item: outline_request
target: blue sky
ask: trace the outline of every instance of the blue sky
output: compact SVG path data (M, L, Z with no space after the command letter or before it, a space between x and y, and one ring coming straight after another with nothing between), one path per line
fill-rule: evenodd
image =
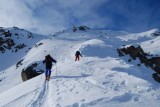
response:
M160 28L160 0L1 0L0 7L0 26L5 27L10 27L15 26L29 30L36 33L45 34L51 34L55 32L63 30L78 25L85 25L93 29L105 29L132 32L140 32L156 28Z

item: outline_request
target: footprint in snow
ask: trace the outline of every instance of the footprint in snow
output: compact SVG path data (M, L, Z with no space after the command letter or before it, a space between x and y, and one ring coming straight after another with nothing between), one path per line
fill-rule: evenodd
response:
M139 97L135 97L134 100L135 102L139 102L140 101Z
M121 85L125 85L126 83L127 82L123 81L122 80Z
M75 86L73 86L70 90L71 93L75 88Z
M82 99L81 102L84 102L85 100L86 99Z
M79 94L79 92L76 92L76 94Z
M62 98L60 97L56 100L59 102Z
M59 104L57 104L56 107L61 107L61 105Z
M124 94L119 96L113 97L110 101L123 102L127 102L131 100L132 99L132 95L130 93L126 93Z

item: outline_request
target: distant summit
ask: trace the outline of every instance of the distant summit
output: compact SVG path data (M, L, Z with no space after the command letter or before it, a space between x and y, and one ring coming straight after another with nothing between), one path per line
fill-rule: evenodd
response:
M80 31L86 31L90 29L90 28L84 25L80 26L75 26L72 28L73 32Z

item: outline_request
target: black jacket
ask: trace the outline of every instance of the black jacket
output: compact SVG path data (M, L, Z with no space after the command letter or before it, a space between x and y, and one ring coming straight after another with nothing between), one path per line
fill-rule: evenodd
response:
M78 51L76 51L75 56L79 56L80 55L82 57L81 53Z
M51 56L46 56L45 61L44 59L43 63L46 63L46 69L51 69L52 67L52 62L56 63L58 61L54 60Z

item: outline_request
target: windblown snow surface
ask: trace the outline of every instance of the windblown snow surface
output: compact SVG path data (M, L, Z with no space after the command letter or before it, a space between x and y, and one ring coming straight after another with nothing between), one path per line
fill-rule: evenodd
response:
M144 66L145 65L137 66L139 62L138 59L130 63L126 60L130 57L128 56L119 57L116 49L122 46L122 45L139 44L141 45L145 52L149 52L153 54L160 54L160 49L159 45L160 37L152 37L150 34L156 31L154 30L149 31L141 33L133 34L124 32L104 30L89 30L85 32L81 31L73 32L70 30L65 30L67 31L57 33L53 36L47 36L35 35L34 39L28 41L24 39L24 42L28 43L32 48L26 53L23 52L23 50L13 54L9 51L4 54L0 54L0 61L1 65L6 65L4 69L0 71L0 107L160 107L160 84L153 80L152 76L153 70ZM52 71L52 75L50 81L45 81L45 76L42 74L34 78L24 82L22 82L21 76L21 72L23 68L27 66L31 63L37 61L42 61L47 54L50 54L53 58L57 60L57 64L53 64ZM80 61L75 61L75 53L78 49L81 52L83 57L80 58ZM20 67L16 68L16 64L15 60L19 60L23 58L23 63ZM42 43L43 44L35 48L35 44L40 44L38 43ZM13 56L17 56L17 58L12 60ZM10 64L15 63L12 65ZM45 70L45 64L44 67Z

